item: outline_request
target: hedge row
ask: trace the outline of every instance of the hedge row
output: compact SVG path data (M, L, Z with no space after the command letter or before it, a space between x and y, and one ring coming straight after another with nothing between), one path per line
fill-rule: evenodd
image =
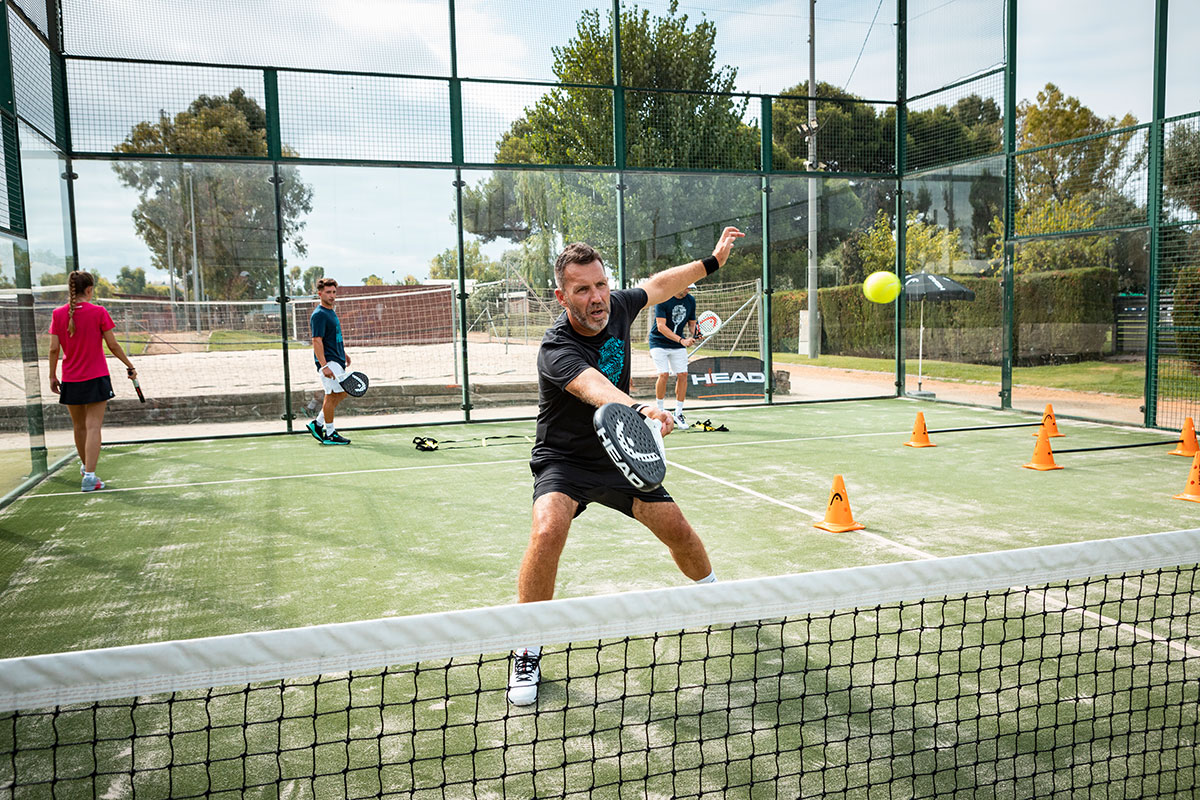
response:
M1099 267L1017 275L1014 289L1015 335L1014 352L1021 363L1034 363L1053 357L1097 357L1109 349L1108 337L1114 323L1113 297L1117 294L1117 270ZM954 277L977 294L974 301L924 302L925 357L980 363L999 364L1002 353L1002 288L999 278ZM821 352L828 354L889 357L893 354L895 304L880 305L867 301L859 284L819 289L818 301L822 324ZM799 312L808 307L806 290L775 292L772 307L772 343L776 350L793 349L798 336ZM904 327L906 352L916 353L921 303L910 301Z

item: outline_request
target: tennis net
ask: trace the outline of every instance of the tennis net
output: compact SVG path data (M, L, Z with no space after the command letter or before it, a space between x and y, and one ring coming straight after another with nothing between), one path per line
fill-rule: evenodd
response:
M0 789L12 798L135 797L774 797L903 798L1191 797L1198 780L1196 746L1200 697L1200 605L1196 598L1200 529L1074 544L587 598L24 658L0 662ZM545 644L538 704L518 709L505 702L511 647Z

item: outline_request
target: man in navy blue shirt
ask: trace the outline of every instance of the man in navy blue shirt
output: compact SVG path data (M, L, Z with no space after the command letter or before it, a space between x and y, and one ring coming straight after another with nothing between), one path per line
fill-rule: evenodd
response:
M690 290L695 288L695 284L691 284L678 293L656 305L654 310L655 324L649 335L650 353L658 374L655 389L658 409L664 410L664 402L669 375L676 375L674 425L685 428L686 422L683 412L687 386L688 360L688 349L697 341L696 328L696 299L690 295Z
M347 396L340 382L345 375L351 359L345 353L341 325L334 308L338 285L336 280L329 278L320 278L316 284L320 303L310 316L310 325L315 363L325 392L322 410L318 416L306 426L310 433L322 444L337 445L348 445L351 441L337 432L333 421L336 408Z

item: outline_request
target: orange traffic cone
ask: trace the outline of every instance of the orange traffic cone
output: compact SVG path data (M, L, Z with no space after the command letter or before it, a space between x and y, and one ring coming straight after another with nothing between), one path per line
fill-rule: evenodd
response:
M1169 453L1173 455L1193 456L1200 452L1193 421L1191 417L1186 417L1181 433L1181 445Z
M1046 425L1042 425L1039 429L1039 435L1031 462L1022 466L1026 468L1042 471L1062 469L1063 467L1055 463L1051 447L1048 440L1049 436Z
M814 523L814 527L837 533L845 532L866 528L853 520L843 478L841 475L836 475L831 491L824 521L819 523Z
M1047 429L1049 438L1065 437L1065 434L1060 433L1057 428L1055 416L1051 404L1048 403L1045 408L1042 419L1042 423L1041 427ZM1038 433L1034 433L1033 436L1038 436Z
M1175 499L1187 500L1195 502L1200 502L1200 452L1194 456L1190 472L1188 483L1183 493L1174 496Z
M924 417L922 412L918 412L916 418L910 441L906 442L904 446L917 447L935 447L936 445L931 442L929 438Z

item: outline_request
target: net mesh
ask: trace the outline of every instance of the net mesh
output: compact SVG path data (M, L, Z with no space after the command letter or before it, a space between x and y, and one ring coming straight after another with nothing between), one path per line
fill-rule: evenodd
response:
M257 70L66 59L66 68L70 107L72 145L76 152L111 152L124 142L135 145L124 152L169 152L177 154L213 154L213 144L181 133L170 134L170 125L177 125L180 132L197 123L197 115L189 110L203 97L228 98L236 91L256 107L263 119L257 124L260 131L265 123L266 98L262 72ZM232 146L228 137L220 154L230 156L260 156L266 154L265 141L248 140ZM160 129L158 136L149 136L156 126ZM163 141L170 141L170 147L163 147Z
M982 157L1001 152L1003 148L1003 98L1004 76L1002 70L958 86L910 100L907 119L907 171L918 170Z
M1179 429L1187 417L1200 418L1200 254L1200 225L1163 227L1159 233L1159 273L1160 302L1157 330L1158 342L1157 363L1151 366L1151 377L1156 381L1157 399L1157 425ZM1144 337L1145 325L1143 320L1142 331ZM1145 302L1143 297L1143 319Z
M16 109L19 116L49 139L54 141L56 132L50 50L38 36L12 8L6 7L5 11L8 15L8 23Z
M224 797L255 789L293 797L678 797L769 796L850 798L1188 796L1200 779L1194 745L1200 705L1200 575L1193 564L1200 553L1200 530L732 583L326 627L10 660L0 678L0 783L17 798L51 796ZM537 705L518 708L506 703L510 647L534 635L545 643ZM306 655L291 665L271 660L285 651ZM163 664L170 674L138 674L148 664Z
M280 122L282 143L289 157L448 162L450 158L450 111L446 81L284 72L279 75Z
M1162 182L1163 196L1162 221L1176 223L1200 221L1200 117L1191 116L1184 119L1169 121L1164 124L1164 148L1162 166Z
M773 156L772 169L779 171L867 172L893 172L895 168L894 142L895 120L895 107L888 104L874 104L842 99L820 98L816 104L817 127L814 133L810 123L807 98L779 97L772 99ZM816 164L810 164L809 137L815 138Z
M749 99L729 95L694 92L653 92L626 90L625 95L626 156L629 167L740 170L757 170L760 162L760 129L757 108L750 107Z
M613 92L608 89L578 87L550 88L544 86L464 82L462 86L464 157L468 163L533 163L605 166L614 164L612 124ZM548 120L552 120L557 134L552 137L537 134L530 125L543 129Z

